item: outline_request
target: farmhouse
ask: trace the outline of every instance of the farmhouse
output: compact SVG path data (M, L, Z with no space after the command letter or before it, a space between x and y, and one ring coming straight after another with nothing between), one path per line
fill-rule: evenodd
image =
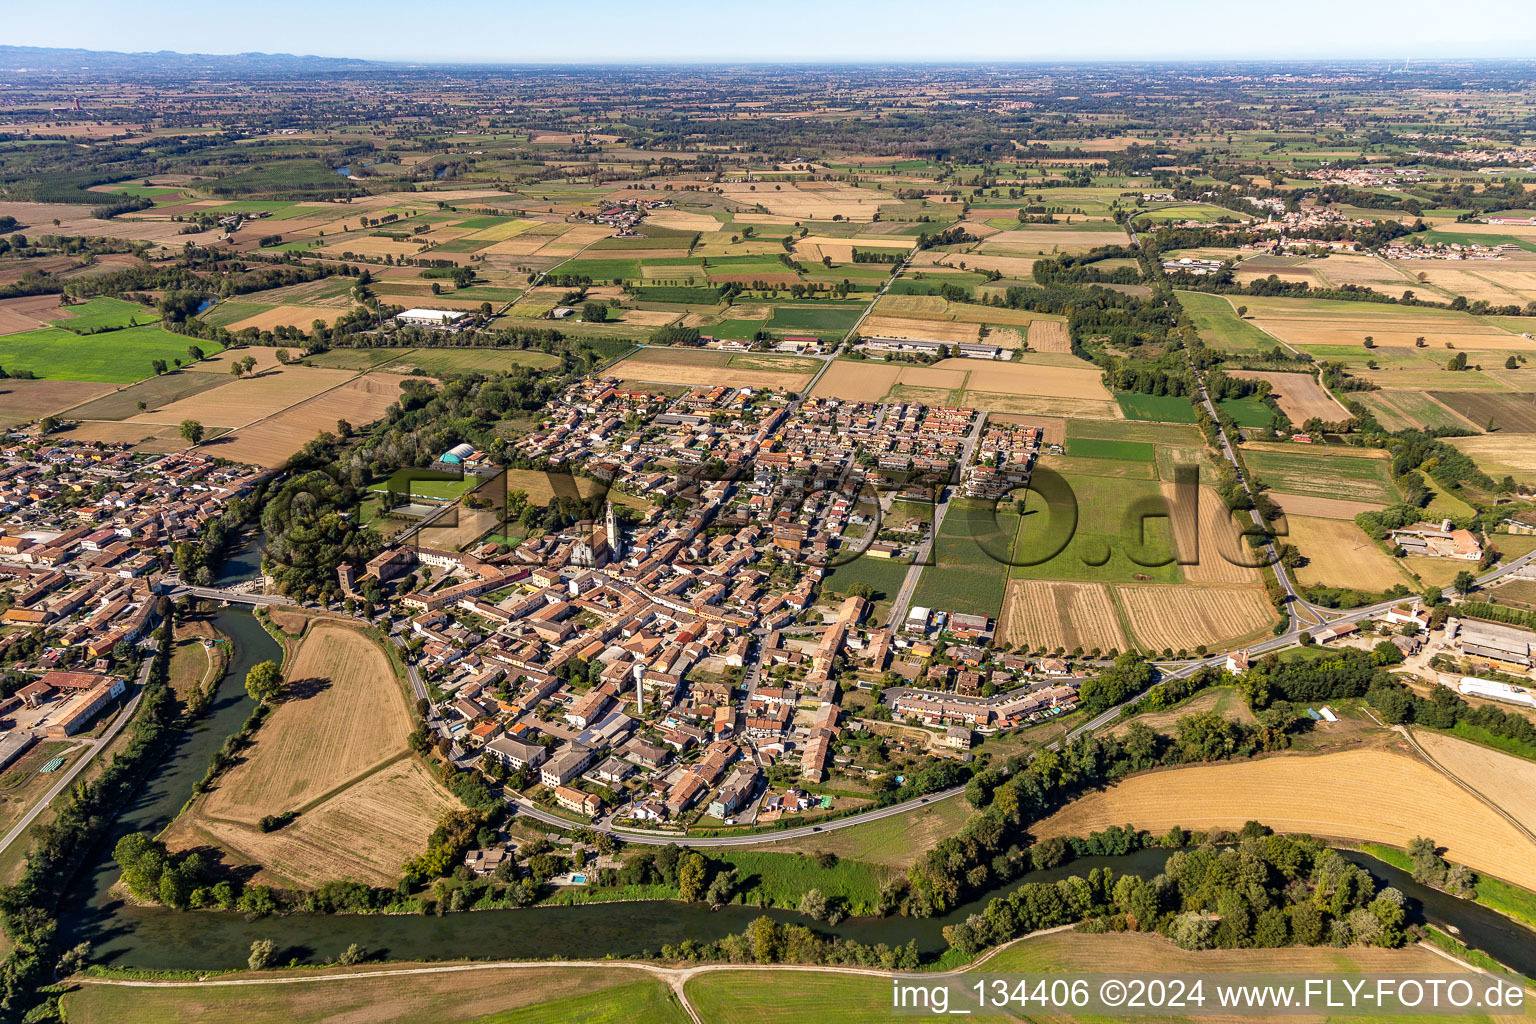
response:
M422 308L412 308L397 314L394 320L401 325L421 328L456 332L465 328L472 320L471 314L461 310L438 310Z
M1410 555L1447 558L1476 562L1482 558L1482 546L1470 531L1453 528L1448 519L1438 524L1421 523L1392 532L1392 541Z

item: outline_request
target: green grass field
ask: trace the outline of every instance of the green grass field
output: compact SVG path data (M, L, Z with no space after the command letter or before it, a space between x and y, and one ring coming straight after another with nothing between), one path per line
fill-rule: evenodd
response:
M1124 392L1115 394L1116 401L1128 419L1134 420L1194 424L1196 420L1194 407L1187 398L1178 396L1157 396Z
M164 330L158 325L153 324L84 336L59 328L48 328L0 337L0 363L7 371L28 370L42 378L113 383L130 383L153 375L152 360L163 359L174 368L174 359L189 361L188 346L194 343L210 355L222 349L216 342L191 339Z
M1063 473L1077 501L1075 530L1065 509L1052 509L1041 495L1031 492L1025 497L1026 507L1011 553L1016 564L1008 571L1013 578L1047 580L1131 582L1141 576L1156 582L1180 582L1183 574L1171 560L1174 552L1166 509L1157 480L1094 475L1094 460L1075 461L1072 468ZM1134 513L1152 517L1128 522L1126 518Z
M1193 322L1202 339L1214 348L1229 352L1251 352L1273 348L1279 342L1247 321L1238 318L1233 305L1223 296L1179 290L1176 294L1182 307ZM1243 298L1233 300L1245 305Z
M995 517L993 507L985 502L957 499L950 504L934 547L934 563L923 570L912 600L913 606L925 606L944 611L997 616L1000 612L1008 575L1007 558L1017 529L1018 517L1008 505L998 506Z
M1229 415L1239 426L1257 428L1270 426L1275 417L1274 412L1263 402L1257 399L1246 398L1225 401L1218 403L1218 407Z
M847 307L777 306L767 325L769 329L784 331L808 331L845 332L857 322L863 307Z
M769 852L731 852L724 853L722 858L737 868L740 888L750 905L765 901L774 906L796 908L805 892L815 887L828 897L844 899L853 914L873 913L880 887L889 872L873 865L855 860L840 859L830 868L822 868L814 857L793 853Z
M628 280L638 279L640 275L640 263L633 259L573 259L557 266L549 273L553 276L568 275L585 276L595 281Z
M1398 500L1398 494L1390 479L1390 466L1385 460L1355 456L1346 452L1321 450L1286 452L1244 449L1243 456L1251 472L1276 491L1387 504Z
M160 317L157 311L134 302L107 297L94 297L83 303L63 308L71 315L51 321L54 325L78 334L85 334L159 322Z
M1122 440L1111 440L1092 438L1068 438L1067 449L1069 456L1099 459L1151 462L1155 456L1155 445L1145 442Z

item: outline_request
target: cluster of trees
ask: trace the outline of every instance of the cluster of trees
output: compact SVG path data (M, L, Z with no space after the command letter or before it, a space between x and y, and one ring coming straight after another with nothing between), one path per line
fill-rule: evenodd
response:
M1236 846L1219 847L1211 843L1171 853L1162 872L1150 880L1134 875L1115 876L1108 868L1094 868L1086 877L1074 876L1052 883L1028 883L988 904L984 912L943 930L952 948L966 954L1035 930L1087 920L1097 930L1157 932L1185 949L1236 948L1273 948L1291 945L1359 945L1397 947L1405 940L1406 898L1391 887L1379 892L1369 874L1317 840L1269 835L1264 827L1250 821Z
M1032 279L1040 285L1135 284L1141 280L1142 275L1138 266L1123 266L1108 271L1094 265L1109 259L1140 259L1137 250L1124 246L1115 245L1100 247L1079 255L1061 255L1054 258L1037 260L1032 267Z
M979 237L971 233L961 226L956 225L931 236L925 232L918 235L915 248L920 251L936 247L963 244L979 241Z
M1429 728L1452 730L1459 726L1468 727L1498 739L1523 746L1529 751L1536 751L1536 723L1516 712L1505 712L1491 705L1470 705L1454 690L1445 686L1434 686L1429 697L1421 697L1389 677L1377 678L1365 697L1386 723L1393 724L1416 724Z
M821 935L805 926L781 923L766 915L753 921L745 931L713 942L701 943L689 939L679 944L662 946L659 957L668 961L819 964L872 967L888 971L912 971L920 965L921 958L914 941L902 946L893 947L883 943L871 945ZM651 951L645 951L641 957L648 957Z

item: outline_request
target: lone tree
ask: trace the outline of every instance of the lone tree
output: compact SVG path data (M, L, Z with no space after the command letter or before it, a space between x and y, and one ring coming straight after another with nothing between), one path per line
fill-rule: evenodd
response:
M584 322L595 323L601 323L606 321L608 314L608 306L600 302L588 302L583 305L582 312L582 318Z
M245 683L247 692L252 699L262 703L268 702L277 696L281 689L282 683L279 667L276 662L268 660L257 664L248 672Z
M181 422L179 429L180 435L191 445L198 445L205 436L205 428L200 422L192 419L188 419Z
M270 939L260 939L252 942L248 959L248 965L251 970L262 970L270 965L274 957L276 950L275 942Z

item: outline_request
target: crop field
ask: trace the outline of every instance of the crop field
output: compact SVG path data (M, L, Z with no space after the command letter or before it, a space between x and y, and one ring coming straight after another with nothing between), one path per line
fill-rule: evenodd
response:
M325 621L316 621L301 641L292 662L284 671L286 696L259 731L246 761L227 774L208 801L209 813L252 824L262 815L295 809L370 770L403 750L411 724L403 693L386 656L371 638L357 630Z
M12 378L0 380L0 428L14 427L92 400L112 390L111 384L55 380L20 380Z
M228 378L223 386L195 393L188 397L164 405L158 409L128 417L133 422L175 425L188 418L210 425L236 427L264 418L345 382L355 375L347 371L321 369L291 364L284 368L258 372L253 376L238 379Z
M1031 322L1028 327L1027 341L1030 348L1036 352L1057 353L1067 353L1071 351L1071 340L1065 323L1042 319Z
M1267 494L1282 510L1287 516L1315 517L1328 519L1353 520L1359 513L1376 510L1379 506L1373 503L1352 501L1309 495L1300 495L1271 491Z
M377 420L400 396L399 384L403 377L390 373L371 373L291 406L259 422L248 425L212 442L211 453L219 457L266 467L279 467L321 430L335 432L338 419L346 419L356 427Z
M1457 350L1509 352L1513 351L1536 352L1536 343L1466 316L1464 320L1446 322L1437 318L1415 321L1359 314L1357 310L1356 317L1272 317L1255 314L1255 323L1268 333L1289 344L1299 347L1343 345L1359 345L1364 353L1363 339L1369 335L1377 347L1414 349L1418 338L1423 337L1438 351L1450 346ZM1371 304L1373 315L1378 304Z
M1517 481L1536 482L1536 444L1526 437L1497 433L1473 437L1448 438L1447 442L1465 452L1483 469L1496 479L1511 474Z
M182 370L149 378L86 403L70 410L70 417L85 420L123 420L139 414L138 402L145 402L147 411L152 411L173 403L231 383L229 375L197 370Z
M1241 584L1258 582L1260 571L1250 565L1254 555L1243 540L1238 522L1213 488L1203 485L1198 491L1198 510L1195 519L1179 514L1172 514L1171 523L1175 546L1182 559L1189 559L1180 566L1187 581L1196 584ZM1173 483L1163 483L1163 493L1171 512L1176 513L1176 492Z
M1390 479L1390 466L1387 460L1373 457L1375 452L1356 454L1357 450L1332 448L1326 450L1284 450L1277 446L1243 446L1243 456L1251 472L1272 488L1284 492L1389 504L1399 499L1396 490Z
M1161 422L1196 423L1195 408L1187 398L1176 396L1158 396L1121 392L1115 394L1115 399L1128 419Z
M1151 651L1193 649L1200 645L1215 647L1267 630L1278 618L1262 586L1116 585L1116 596L1123 606L1135 638L1144 648Z
M1071 225L1034 225L1002 231L984 240L976 249L982 256L1044 256L1085 252L1091 248L1124 242L1125 234L1118 225L1111 223L1079 224Z
M837 360L833 363L817 383L814 394L819 397L836 397L853 401L880 402L898 386L943 390L946 394L964 387L967 374L955 370L868 361Z
M1116 824L1130 824L1159 834L1176 825L1196 830L1216 828L1238 829L1249 820L1261 821L1279 831L1380 842L1404 848L1417 836L1430 836L1446 848L1448 859L1528 888L1536 888L1536 861L1525 854L1529 842L1483 803L1415 757L1367 748L1312 756L1282 755L1246 761L1188 767L1133 776L1103 791L1080 799L1031 828L1038 837L1081 835Z
M1129 646L1110 588L1105 584L1009 579L997 631L999 644L1071 651L1079 647L1085 650L1127 650Z
M822 307L781 305L775 307L773 315L767 325L771 330L790 331L831 332L842 333L852 328L857 321L862 310L856 306L832 306Z
M1384 390L1357 393L1353 397L1367 408L1389 432L1408 428L1425 429L1441 429L1448 428L1473 429L1474 425L1425 393L1420 391Z
M913 604L951 611L996 617L1002 604L1008 573L1005 563L1010 542L1017 529L1018 517L999 506L995 513L991 504L960 499L953 502L944 519L934 547L934 564L924 569L913 596Z
M881 315L872 315L866 318L860 329L860 334L866 337L885 337L932 340L948 343L973 343L979 340L980 324L951 321L904 318Z
M307 333L316 319L328 324L337 317L339 310L333 307L290 305L281 305L265 309L228 324L228 329L236 333L249 329L260 331L271 331L281 326L301 328Z
M693 386L771 387L799 390L812 378L810 372L789 372L758 367L737 367L729 365L726 354L709 350L667 350L645 349L614 364L606 372L622 379L648 383L672 383ZM804 361L796 361L793 365L800 366Z
M1476 427L1491 432L1525 434L1536 433L1536 394L1526 393L1432 392L1431 397L1458 413Z
M24 296L0 300L0 335L20 333L51 326L59 316L59 294L44 294L33 296ZM10 283L1 279L0 283Z
M1052 397L1076 400L1111 402L1113 395L1102 385L1100 371L1085 364L1064 366L1034 361L1027 355L1022 361L996 362L962 359L942 360L934 366L940 369L970 370L965 386L968 391L982 391L990 393Z
M0 336L0 365L9 371L28 370L43 378L111 383L130 383L153 375L152 360L160 359L172 364L175 359L187 360L188 339L153 324L84 336L56 327ZM196 343L207 352L219 351L218 343L203 341Z
M1281 410L1298 426L1315 416L1328 423L1349 419L1349 413L1328 394L1311 374L1233 370L1233 376L1270 382Z
M1308 560L1308 564L1293 571L1300 583L1341 586L1380 591L1401 583L1410 584L1396 560L1384 551L1350 520L1287 515L1283 521L1287 532L1281 540L1295 545Z
M1130 469L1144 464L1068 459L1062 470L1075 495L1077 506L1075 530L1064 510L1051 509L1040 495L1030 491L1025 498L1026 508L1013 549L1011 576L1022 579L1114 582L1149 581L1177 583L1183 576L1175 563L1172 535L1159 485L1149 477L1095 475L1100 465L1112 469L1121 464Z
M60 307L51 323L78 334L87 334L159 322L159 313L138 303L102 296L98 296L76 305Z
M448 1024L472 1020L490 1024L559 1024L564 1021L625 1022L629 1024L688 1024L688 1016L667 990L665 982L630 967L568 968L533 966L419 974L387 973L382 976L254 986L211 986L195 989L148 986L130 987L86 984L72 988L64 1000L69 1021L84 1024L290 1024L297 1022L340 1022L352 1018L378 1024Z

